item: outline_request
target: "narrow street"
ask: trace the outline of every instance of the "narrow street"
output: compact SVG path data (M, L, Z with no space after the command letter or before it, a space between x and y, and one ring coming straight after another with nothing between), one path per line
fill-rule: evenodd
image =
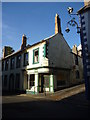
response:
M30 118L60 118L65 119L69 118L74 119L80 118L78 119L84 119L89 118L89 103L86 99L85 97L84 86L82 85L80 86L78 86L74 87L65 89L66 90L59 91L54 94L45 96L34 95L27 95L23 94L19 95L5 96L3 96L2 115L3 119L5 118L18 119L25 118L23 119ZM78 92L77 89L78 87L79 87ZM67 93L68 91L68 95ZM60 95L61 93L61 97ZM62 98L64 99L61 99Z

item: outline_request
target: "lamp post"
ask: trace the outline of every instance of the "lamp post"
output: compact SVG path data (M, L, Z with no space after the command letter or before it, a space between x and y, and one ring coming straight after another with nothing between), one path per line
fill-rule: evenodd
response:
M74 17L69 21L67 23L67 27L65 31L66 31L68 34L70 30L68 26L69 25L73 27L75 27L76 25L77 29L77 33L80 33L80 28L82 27L78 26L78 23L76 22ZM73 14L72 11L73 13L73 8L72 7L68 7L68 9L67 9L70 16L71 18L71 15L79 15L77 13Z
M87 34L83 32L84 28L82 27L82 23L81 21L81 26L78 26L78 23L76 22L74 17L69 21L67 23L67 27L65 31L68 33L70 32L70 30L68 26L69 25L73 27L76 26L77 30L77 33L80 33L81 43L82 47L82 51L83 63L84 77L85 81L85 92L87 100L90 100L90 77L88 77L88 68L87 70L88 67L87 58L88 60L87 55L87 51L85 51L86 49L85 43L86 44L84 39L85 37L83 36ZM71 17L73 15L80 15L78 13L74 14L71 12L73 12L73 8L72 7L68 7L68 9L67 9L70 16Z
M65 31L68 33L70 30L68 26L69 25L73 27L76 26L77 28L77 33L80 33L80 28L75 20L75 18L72 18L71 20L67 22L67 27Z

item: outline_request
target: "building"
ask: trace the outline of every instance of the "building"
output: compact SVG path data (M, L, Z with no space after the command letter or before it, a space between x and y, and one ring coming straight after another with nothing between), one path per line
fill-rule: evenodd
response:
M81 44L77 47L78 51L78 55L81 56L82 56L82 45Z
M84 73L85 82L86 90L86 95L89 100L90 100L90 0L89 2L85 2L85 6L78 11L78 13L80 16L81 29L81 33L80 34L81 38L82 52L83 59Z
M4 46L3 51L3 58L8 55L12 54L14 51L12 47L8 46Z
M56 14L55 19L55 34L39 42L32 45L27 45L27 39L26 35L23 35L22 38L22 42L21 49L18 51L6 56L2 59L2 78L3 90L16 91L26 91L26 93L36 93L34 94L46 92L48 93L52 93L57 90L62 89L60 88L65 87L80 83L83 81L83 72L82 57L78 55L78 52L76 44L71 51L71 49L65 40L62 33L61 26L61 22L58 14Z

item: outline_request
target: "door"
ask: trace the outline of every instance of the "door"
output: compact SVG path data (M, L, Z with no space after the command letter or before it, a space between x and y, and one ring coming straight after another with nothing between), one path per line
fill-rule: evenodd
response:
M12 73L9 78L9 91L13 92L14 90L14 75Z
M44 78L42 74L41 79L41 93L45 92L44 91Z

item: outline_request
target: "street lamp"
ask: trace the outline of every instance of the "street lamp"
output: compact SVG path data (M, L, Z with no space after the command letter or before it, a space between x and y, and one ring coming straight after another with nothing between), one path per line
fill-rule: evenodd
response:
M71 27L77 26L77 33L80 33L80 28L75 20L75 18L72 18L71 20L67 22L67 27L65 31L68 33L70 30L68 26L68 25L73 26Z
M72 7L68 7L67 9L69 14L71 15L69 16L74 15L78 15L78 13L71 13L73 12L73 8Z
M67 27L65 31L66 31L67 33L71 30Z
M73 8L72 7L68 7L67 9L69 14L71 14L73 12Z
M67 23L67 27L65 31L66 31L68 34L70 30L68 26L69 25L73 27L75 27L76 25L77 29L77 33L80 33L80 25L79 27L77 22L76 22L74 17L69 21ZM70 16L71 18L71 15L79 15L77 13L73 14L72 11L73 13L73 8L72 7L68 7L68 9L67 9Z
M71 18L71 15L80 15L80 21L81 25L79 27L77 23L78 22L76 22L74 17L69 21L67 23L67 27L65 31L66 31L68 34L70 30L68 26L69 25L73 27L76 26L77 28L77 33L80 33L81 42L82 48L82 52L83 62L83 66L84 70L83 68L84 73L85 85L85 89L86 97L89 101L90 99L90 78L87 76L89 76L88 72L89 74L89 68L88 70L89 66L89 53L88 48L89 42L88 41L90 40L87 40L86 31L88 35L89 31L89 29L87 26L88 30L85 30L85 27L89 24L87 24L85 25L85 21L83 22L81 21L86 19L84 19L84 14L82 18L81 13L82 13L84 12L79 13L80 11L80 9L78 13L74 14L71 12L73 12L73 8L72 7L68 7L68 9L67 9L70 16ZM88 16L89 12L86 11L90 10L90 8L88 5L87 10L83 10L85 7L85 5L82 10L86 12L85 13L87 12L88 14L87 15L88 19L88 23L89 23L89 17ZM84 24L85 26L83 26Z

